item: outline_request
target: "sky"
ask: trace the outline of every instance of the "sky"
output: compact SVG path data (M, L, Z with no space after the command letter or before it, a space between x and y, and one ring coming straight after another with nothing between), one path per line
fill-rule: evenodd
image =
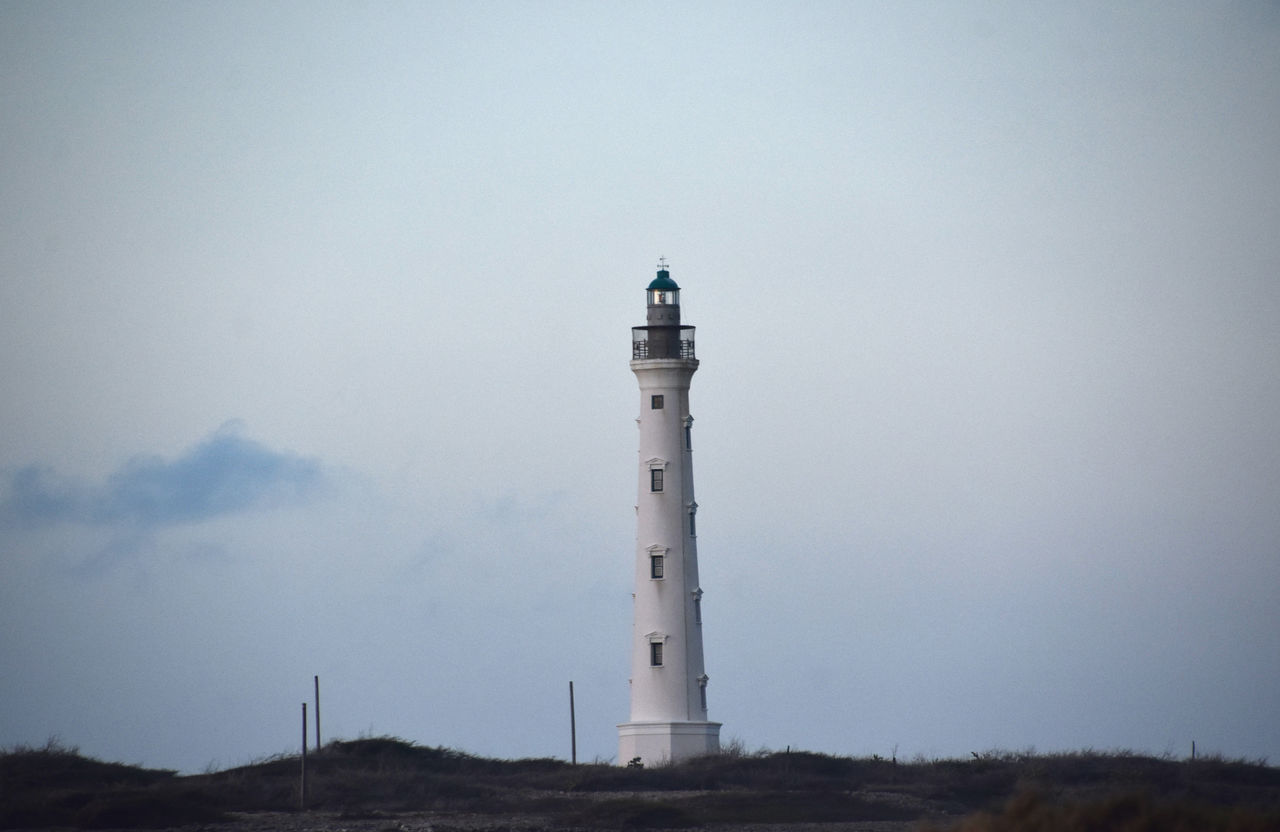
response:
M196 773L297 749L301 706L320 677L323 739L384 735L496 757L570 757L568 683L574 681L579 760L617 761L617 723L626 721L639 398L628 347L659 257L667 257L702 361L691 390L709 708L726 744L929 759L993 750L1127 750L1280 760L1280 9L1273 2L904 2L783 3L4 2L0 14L0 747L58 741L100 758Z

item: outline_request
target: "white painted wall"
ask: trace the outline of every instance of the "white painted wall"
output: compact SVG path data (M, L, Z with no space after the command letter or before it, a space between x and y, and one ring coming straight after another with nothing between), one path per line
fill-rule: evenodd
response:
M637 519L632 640L630 721L620 725L619 763L624 765L636 756L648 764L718 751L719 723L709 722L700 689L705 679L702 634L695 603L700 591L695 537L690 532L689 510L695 506L691 449L686 447L686 424L689 419L689 386L699 361L692 359L645 359L630 362L640 386ZM656 553L664 556L663 578L651 577L651 556ZM663 644L663 665L652 666L650 644L655 640ZM663 491L651 491L651 469L663 469ZM652 396L663 395L663 408L652 409Z

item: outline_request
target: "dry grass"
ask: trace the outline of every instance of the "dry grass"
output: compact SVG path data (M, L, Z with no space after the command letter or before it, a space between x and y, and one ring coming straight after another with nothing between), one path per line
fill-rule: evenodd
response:
M1154 758L1125 752L1057 754L990 752L964 760L917 760L910 763L799 752L730 753L649 769L570 764L554 759L494 760L384 737L332 743L308 758L308 808L347 818L384 818L400 813L462 813L491 817L498 827L510 816L535 817L546 828L681 828L750 823L786 824L921 823L958 832L1039 829L1049 832L1084 830L1210 829L1232 832L1280 828L1280 770L1258 762L1204 759L1193 762ZM190 776L88 759L53 743L44 749L13 749L0 754L0 828L160 828L212 822L229 812L296 812L299 805L299 763L297 756L282 756L231 769Z
M1280 827L1280 813L1251 807L1215 806L1181 800L1160 803L1144 792L1125 793L1098 799L1067 803L1053 801L1036 792L1025 792L1010 800L1003 810L995 813L979 812L948 826L926 825L924 829L939 832L1276 832Z
M19 747L0 753L0 828L30 828L66 826L88 829L115 828L154 828L222 819L223 815L200 790L187 788L173 771L148 769L116 763L106 763L80 756L77 749L65 747L53 739L42 748Z

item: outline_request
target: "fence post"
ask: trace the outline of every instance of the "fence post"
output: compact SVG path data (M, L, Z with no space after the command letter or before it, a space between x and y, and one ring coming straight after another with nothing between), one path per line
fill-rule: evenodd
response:
M307 736L308 728L306 707L306 702L302 702L302 736L301 759L300 788L300 809L305 811L306 807L307 785Z
M569 697L571 724L571 763L576 766L576 719L574 701L574 692L573 681L569 681Z
M314 714L315 728L315 751L319 752L322 746L321 739L320 714L320 689L317 674L314 679L315 715Z

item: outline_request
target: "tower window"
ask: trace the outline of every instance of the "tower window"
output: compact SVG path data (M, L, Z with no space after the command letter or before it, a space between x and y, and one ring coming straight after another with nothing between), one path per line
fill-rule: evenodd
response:
M707 703L707 692L705 682L699 686L700 694L700 705L702 710L706 711L708 706Z
M656 579L662 579L664 576L664 555L651 555L651 578Z
M655 468L650 470L651 478L651 492L663 492L663 483L664 473L663 469Z
M696 537L696 515L694 512L690 512L689 517L689 533L691 537Z
M651 409L657 410L664 408L664 394L656 394L651 396Z
M701 596L700 594L694 596L694 608L695 624L702 624Z
M663 644L660 642L650 642L650 659L651 666L658 667L663 665Z
M685 435L685 450L692 450L692 443L691 424L686 424L684 433Z

